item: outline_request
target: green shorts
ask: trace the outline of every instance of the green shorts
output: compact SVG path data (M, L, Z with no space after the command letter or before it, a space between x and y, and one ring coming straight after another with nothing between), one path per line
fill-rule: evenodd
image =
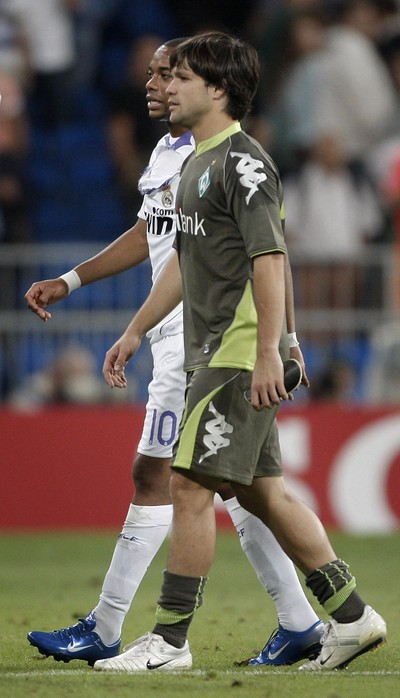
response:
M258 412L249 403L243 394L251 387L252 376L251 372L228 368L201 368L191 374L186 393L186 403L174 452L173 468L181 469L227 481L250 485L255 477L282 475L281 457L276 416L278 406Z

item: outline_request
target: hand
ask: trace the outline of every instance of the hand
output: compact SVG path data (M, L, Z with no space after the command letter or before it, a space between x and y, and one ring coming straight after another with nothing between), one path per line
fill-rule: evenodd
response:
M68 287L66 283L63 279L57 278L58 279L53 279L36 282L32 285L25 295L27 306L45 322L51 318L51 313L45 310L46 306L57 302L68 296Z
M290 348L290 358L296 359L300 364L302 368L302 379L301 384L308 388L310 386L310 382L306 373L305 364L304 358L301 350L299 346Z
M251 403L254 408L259 411L265 408L270 408L274 405L279 405L282 400L289 400L293 399L292 393L287 393L284 384L284 380L283 363L278 350L270 352L261 359L257 359L253 374L251 392Z
M141 344L141 336L134 334L129 335L125 333L107 352L105 358L102 371L105 381L110 387L127 388L127 380L125 374L125 367L129 360L138 350Z

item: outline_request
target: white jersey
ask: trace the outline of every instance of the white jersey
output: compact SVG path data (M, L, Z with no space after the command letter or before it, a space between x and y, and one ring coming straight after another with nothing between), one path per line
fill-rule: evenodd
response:
M171 253L176 231L176 219L175 204L181 169L185 160L194 149L194 141L189 131L175 139L168 134L160 139L153 151L148 165L140 179L138 187L144 198L138 216L147 222L147 238L152 269L152 282L155 283ZM174 335L183 331L182 304L180 304L154 328L147 335L153 343L166 336Z

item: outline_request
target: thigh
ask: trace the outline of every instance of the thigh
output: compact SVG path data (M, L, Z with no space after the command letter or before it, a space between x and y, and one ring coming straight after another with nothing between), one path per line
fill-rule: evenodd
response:
M272 427L274 423L277 407L258 412L249 404L244 395L251 385L251 373L235 369L225 368L202 368L192 374L188 386L184 414L181 424L178 442L175 449L173 467L212 478L246 484L251 484L255 473L264 475L262 455Z
M270 431L262 447L255 471L255 477L276 477L282 475L282 465L279 435L276 419L274 419L271 425Z
M184 405L184 396L186 384L186 375L183 370L183 334L168 336L153 344L151 348L153 357L153 377L148 389L149 393L142 435L137 449L140 454L158 458L171 458L173 447L177 437L179 425Z

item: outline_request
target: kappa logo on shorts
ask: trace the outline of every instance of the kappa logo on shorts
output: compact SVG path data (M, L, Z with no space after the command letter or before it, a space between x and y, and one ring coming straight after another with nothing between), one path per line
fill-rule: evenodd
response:
M239 157L240 159L236 166L236 170L241 176L239 182L246 188L250 190L246 198L246 203L248 204L251 198L256 191L258 191L258 185L267 179L267 176L265 172L257 172L257 170L264 168L264 163L260 160L254 159L248 153L230 152L231 157Z
M209 411L214 415L214 419L211 419L206 423L205 428L210 433L202 438L205 445L209 450L199 458L199 463L209 456L214 455L222 448L227 447L230 443L230 439L225 437L225 433L233 433L233 426L226 422L225 416L220 414L216 409L210 400L209 407Z

